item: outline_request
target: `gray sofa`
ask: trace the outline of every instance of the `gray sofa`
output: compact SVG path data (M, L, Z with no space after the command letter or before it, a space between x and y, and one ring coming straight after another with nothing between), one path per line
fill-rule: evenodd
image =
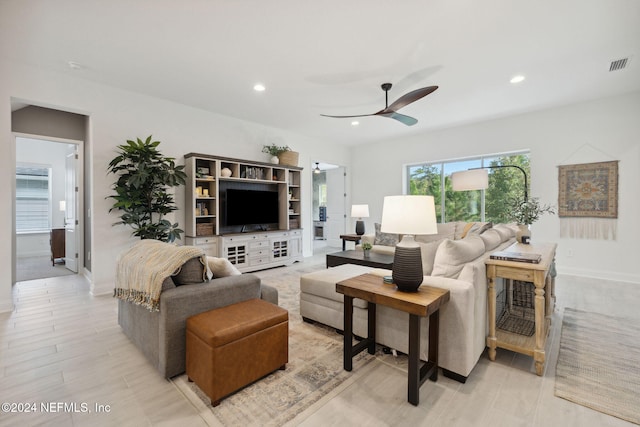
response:
M118 300L118 322L126 336L137 346L152 364L167 379L185 372L186 319L193 315L235 303L255 298L261 298L278 305L278 294L276 289L266 285L261 285L260 277L250 274L243 274L212 279L208 282L191 284L173 284L171 278L166 280L161 294L159 311L150 312L147 308L122 300Z

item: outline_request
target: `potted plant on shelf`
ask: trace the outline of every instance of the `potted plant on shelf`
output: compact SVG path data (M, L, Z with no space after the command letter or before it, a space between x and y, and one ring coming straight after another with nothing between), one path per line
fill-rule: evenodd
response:
M298 162L298 152L293 151L287 145L281 146L274 144L270 144L268 145L264 145L262 152L266 153L271 155L271 162L275 164L280 164L293 166L297 166Z
M183 170L184 166L175 164L174 158L163 156L157 149L160 141L153 141L150 135L144 142L139 137L136 141L128 140L126 145L118 145L118 155L109 164L107 172L117 174L118 178L112 187L116 194L107 197L116 200L109 212L116 210L121 211L120 220L112 225L122 224L131 226L134 230L132 235L145 239L152 239L169 242L179 239L182 232L177 223L173 224L164 218L165 215L177 209L173 196L167 192L168 188L186 184L186 174Z
M369 258L372 247L371 243L367 242L365 242L361 244L363 250L364 258Z
M540 218L544 213L555 214L555 207L548 205L544 205L540 203L538 198L531 198L527 200L513 199L511 203L511 218L517 223L519 230L516 236L518 242L524 243L528 243L531 237L530 226L532 224Z

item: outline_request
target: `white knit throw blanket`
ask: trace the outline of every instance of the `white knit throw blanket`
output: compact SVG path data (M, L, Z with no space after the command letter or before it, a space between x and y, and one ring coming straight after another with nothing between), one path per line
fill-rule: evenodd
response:
M199 257L201 262L206 266L206 256L201 248L190 246L178 246L151 239L146 239L138 242L118 257L116 268L116 280L114 292L114 297L141 305L152 311L159 311L159 302L163 281L171 275L177 273L182 265L192 258ZM206 268L202 278L206 281Z

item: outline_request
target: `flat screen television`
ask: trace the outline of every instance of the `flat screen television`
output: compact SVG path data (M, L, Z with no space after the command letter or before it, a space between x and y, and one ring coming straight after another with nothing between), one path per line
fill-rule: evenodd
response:
M279 223L279 204L277 191L255 190L231 189L226 189L226 196L225 224L229 226L238 225L255 225Z

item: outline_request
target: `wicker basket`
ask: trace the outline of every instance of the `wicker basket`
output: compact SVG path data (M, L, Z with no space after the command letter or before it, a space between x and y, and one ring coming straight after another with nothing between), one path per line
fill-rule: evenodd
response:
M280 164L285 165L294 166L298 166L298 159L299 153L294 151L284 151L278 155L279 161Z
M210 236L214 235L214 224L212 223L199 223L197 224L196 225L196 236Z

